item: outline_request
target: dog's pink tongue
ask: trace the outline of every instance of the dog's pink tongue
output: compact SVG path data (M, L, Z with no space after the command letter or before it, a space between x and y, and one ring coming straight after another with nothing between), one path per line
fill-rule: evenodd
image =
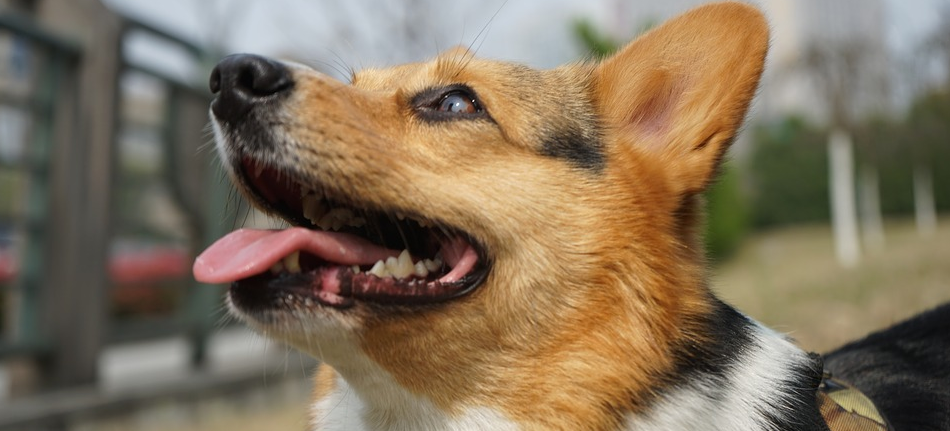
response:
M193 266L193 273L196 280L205 283L228 283L247 278L267 271L275 264L295 251L303 251L337 265L370 265L380 260L399 255L399 251L387 249L374 244L357 236L343 233L318 231L301 228L291 228L283 230L264 230L242 229L233 232L220 239L198 256Z

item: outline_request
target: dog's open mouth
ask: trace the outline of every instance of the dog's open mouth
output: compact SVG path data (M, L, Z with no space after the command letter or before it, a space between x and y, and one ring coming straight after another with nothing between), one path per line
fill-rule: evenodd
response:
M358 301L397 305L427 304L444 301L464 295L479 285L487 274L489 265L479 246L466 234L436 221L418 216L374 210L343 204L320 191L312 189L288 172L246 158L242 161L238 177L262 205L295 226L284 230L238 230L217 241L196 259L193 272L198 281L210 283L231 283L231 297L238 307L249 308L272 305L290 298L304 304L318 303L338 308L346 308Z

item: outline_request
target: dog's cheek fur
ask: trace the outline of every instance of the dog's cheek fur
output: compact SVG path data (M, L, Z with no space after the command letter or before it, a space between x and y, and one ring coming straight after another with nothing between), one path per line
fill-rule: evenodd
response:
M671 346L691 314L699 313L703 304L684 277L697 277L687 265L668 266L668 262L649 259L657 253L674 254L684 246L668 234L675 200L665 198L662 182L651 181L655 172L647 165L634 170L606 169L603 178L585 179L586 173L564 174L564 161L540 157L519 162L522 168L533 165L538 172L524 172L525 177L535 179L530 191L508 194L496 206L484 209L495 223L493 230L511 235L506 244L495 247L496 264L489 280L469 297L425 312L380 316L368 323L363 335L363 349L411 391L424 394L448 411L463 405L498 405L517 421L555 427L575 427L619 423L622 413L643 408L650 387L670 368ZM630 199L619 201L606 197L629 192ZM658 285L685 286L680 289L651 289ZM618 227L605 234L604 225ZM409 355L405 352L428 352L424 355ZM557 172L544 172L545 165Z

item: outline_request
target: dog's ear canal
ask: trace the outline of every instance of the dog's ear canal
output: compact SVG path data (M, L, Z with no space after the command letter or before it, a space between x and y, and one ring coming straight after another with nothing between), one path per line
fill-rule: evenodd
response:
M630 146L631 150L655 154L670 176L670 184L679 193L699 193L709 184L719 162L740 126L758 85L768 45L768 27L764 16L753 7L739 3L720 3L698 8L667 22L640 37L598 65L594 73L593 100L606 128L605 137L619 145Z

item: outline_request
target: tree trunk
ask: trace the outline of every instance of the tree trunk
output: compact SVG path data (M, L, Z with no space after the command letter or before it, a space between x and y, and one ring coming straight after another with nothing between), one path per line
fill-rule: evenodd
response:
M882 251L885 246L885 241L880 200L879 179L877 167L869 163L865 163L861 165L859 180L859 195L861 228L862 238L867 248L873 251Z
M913 181L916 225L919 235L923 237L928 237L934 234L936 230L937 220L933 187L933 176L930 167L920 163L915 165L913 172Z
M846 131L836 127L831 132L828 143L829 156L830 182L830 194L833 230L836 256L840 264L845 267L853 267L857 265L860 259L860 246L858 234L858 226L854 190L853 145L850 135Z

